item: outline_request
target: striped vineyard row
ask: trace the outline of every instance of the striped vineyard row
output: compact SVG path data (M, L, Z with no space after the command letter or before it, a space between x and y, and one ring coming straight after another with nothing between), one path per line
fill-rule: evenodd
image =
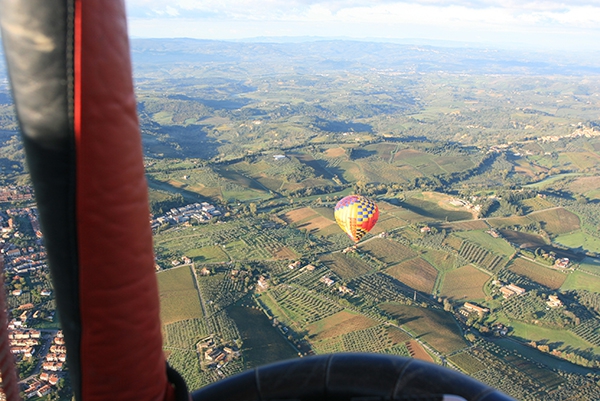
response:
M366 352L383 353L410 357L410 353L404 341L397 343L389 333L389 327L382 325L372 327L348 333L314 343L313 346L316 352L321 354L325 353L344 352Z
M360 295L371 301L378 303L381 302L388 302L393 301L404 302L409 299L412 299L413 293L408 287L404 287L395 279L383 273L377 273L359 277L353 280L348 285Z
M290 318L302 324L306 324L311 323L343 310L343 308L331 301L310 293L305 290L287 286L280 286L272 290L271 294L273 295L280 306L287 311Z
M164 341L166 347L171 347L181 349L195 350L195 344L200 340L210 334L210 331L205 322L204 319L190 319L176 322L165 325L164 330L165 330Z
M582 338L595 346L600 347L600 320L596 319L590 319L579 325L572 330L576 335Z
M493 273L498 271L504 267L507 261L504 257L495 254L477 245L467 241L463 241L459 251L459 255L468 261L477 265Z

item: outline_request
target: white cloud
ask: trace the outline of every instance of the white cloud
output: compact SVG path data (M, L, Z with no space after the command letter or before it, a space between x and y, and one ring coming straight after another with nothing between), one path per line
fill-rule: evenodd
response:
M584 33L589 32L596 36L600 35L600 0L404 0L201 0L129 0L127 4L133 35L144 36L157 34L163 31L163 36L182 36L180 27L187 25L211 26L212 39L225 39L274 35L298 36L303 35L369 37L418 37L438 35L438 39L461 40L511 32L515 34L558 32L562 35L582 37ZM152 30L148 28L151 19L156 22L158 17L163 27ZM202 37L204 30L197 28L197 37ZM169 26L174 32L168 35ZM517 40L529 40L525 37Z

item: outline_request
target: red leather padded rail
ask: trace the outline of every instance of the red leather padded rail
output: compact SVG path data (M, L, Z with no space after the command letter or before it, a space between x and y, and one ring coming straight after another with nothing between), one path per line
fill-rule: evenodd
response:
M159 316L159 303L149 222L147 191L132 79L125 12L123 1L77 0L75 15L75 131L77 174L76 208L79 251L79 292L81 319L81 391L83 400L174 400L174 392L166 377Z

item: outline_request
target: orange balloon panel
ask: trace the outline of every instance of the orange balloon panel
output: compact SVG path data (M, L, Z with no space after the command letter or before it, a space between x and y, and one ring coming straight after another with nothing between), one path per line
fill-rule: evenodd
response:
M354 242L358 242L364 235L372 229L378 220L379 214L377 205L372 201L365 197L358 195L350 195L339 201L335 207L334 212L335 218L338 224L348 235Z

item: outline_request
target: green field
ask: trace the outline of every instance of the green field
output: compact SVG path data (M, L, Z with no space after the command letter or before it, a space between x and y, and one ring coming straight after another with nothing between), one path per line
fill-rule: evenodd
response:
M487 250L493 252L497 254L501 254L507 256L512 255L515 251L513 247L505 240L502 238L494 238L489 234L482 230L478 230L474 231L463 231L453 234L459 237L475 243L483 247Z
M163 324L167 324L182 320L198 318L202 318L203 314L198 292L195 285L192 268L188 265L159 272L157 275L159 289L161 320Z
M196 263L213 263L229 261L230 260L227 254L223 250L222 246L212 245L214 246L205 247L197 249L193 249L186 252L186 256L190 257Z
M404 208L425 217L443 221L452 221L473 219L473 215L469 212L461 210L450 210L440 207L437 201L430 200L430 197L419 194L415 194L407 199L400 205Z
M573 289L586 290L592 292L600 293L600 276L589 274L584 271L578 270L577 271L570 273L560 288L562 290L575 290Z
M250 368L281 360L293 358L298 356L291 345L273 325L263 312L258 309L239 306L233 306L227 309L227 313L235 322L241 335L243 356L246 363L246 368Z
M528 341L545 342L550 344L562 351L567 351L571 348L582 350L591 349L596 353L600 352L600 347L596 347L581 338L570 331L564 330L554 329L538 326L517 321L511 321L510 324L513 330L511 335L527 342Z
M391 315L398 320L398 324L410 331L420 339L425 342L438 351L445 354L456 351L466 346L466 344L462 337L460 329L451 314L440 310L435 310L403 305L394 303L385 303L380 305L380 308Z
M583 175L579 173L565 173L561 174L557 174L546 178L538 182L531 184L526 185L525 187L534 188L542 188L550 186L550 185L567 177L573 177L581 175Z
M600 259L596 258L585 257L583 261L580 262L579 270L587 272L597 276L600 276Z
M580 230L567 234L561 235L555 238L554 241L561 244L571 248L600 253L600 238L587 234Z

